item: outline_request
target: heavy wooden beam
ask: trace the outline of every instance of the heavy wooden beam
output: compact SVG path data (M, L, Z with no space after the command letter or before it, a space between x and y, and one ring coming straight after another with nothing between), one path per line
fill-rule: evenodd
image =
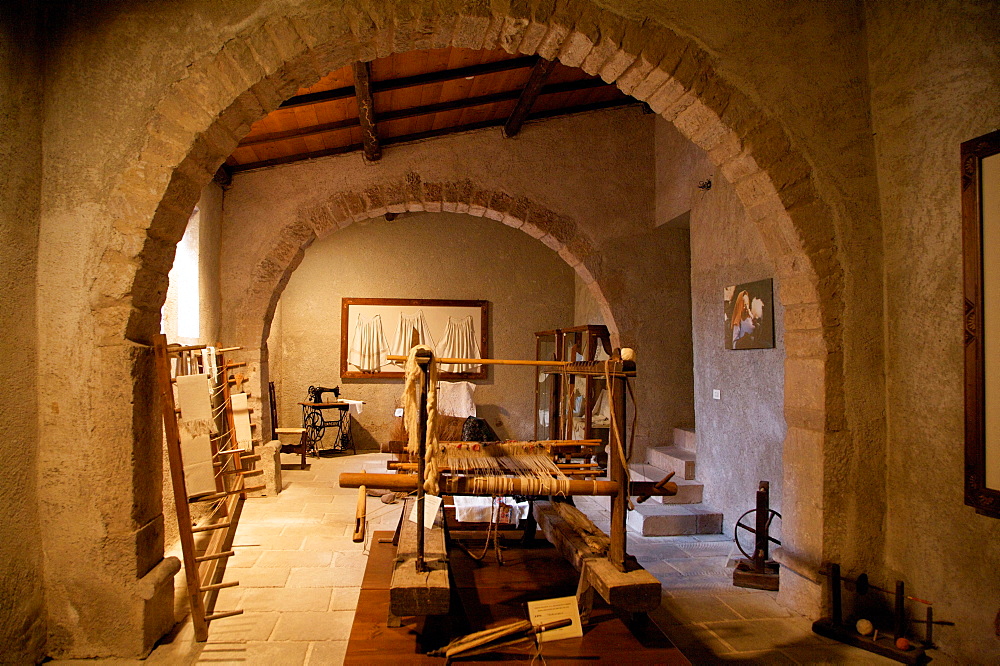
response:
M352 66L355 82L355 90L359 115L359 120L362 136L364 155L368 161L378 161L381 157L381 149L379 142L370 83L370 71L368 62L353 62Z
M542 94L545 83L551 73L555 69L556 61L539 57L531 72L529 80L519 96L516 106L505 123L503 131L504 135L509 138L515 136L520 130L540 94Z
M372 82L371 89L375 94L417 86L443 82L518 69L525 69L534 65L536 59L533 55L501 61L421 74L382 81ZM347 86L333 90L297 95L280 104L278 108L289 108L351 98L354 94L354 86Z
M227 166L232 173L237 173L313 159L358 151L363 149L363 144L351 144L345 146L285 156L271 159ZM415 133L382 139L380 143L384 145L393 145L469 131L502 126L506 120L501 118ZM559 109L533 114L529 117L529 121L546 119L562 116L640 104L633 97L623 98Z
M379 121L385 122L462 109L519 99L523 91L513 90L457 100L386 112L379 114ZM344 120L308 127L248 137L241 142L238 147L243 147L275 142L290 139L312 136L360 126L359 118L350 118ZM599 78L567 82L545 86L540 93L544 95L578 91L610 86Z

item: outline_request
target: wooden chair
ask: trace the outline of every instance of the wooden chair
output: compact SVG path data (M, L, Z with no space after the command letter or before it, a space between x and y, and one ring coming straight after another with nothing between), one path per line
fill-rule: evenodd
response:
M308 445L307 430L301 427L285 428L277 428L277 412L274 386L273 382L269 382L269 393L272 429L272 439L280 441L280 435L297 435L299 440L295 443L281 443L280 448L280 453L288 453L297 454L301 455L300 468L303 471L306 467L306 457Z

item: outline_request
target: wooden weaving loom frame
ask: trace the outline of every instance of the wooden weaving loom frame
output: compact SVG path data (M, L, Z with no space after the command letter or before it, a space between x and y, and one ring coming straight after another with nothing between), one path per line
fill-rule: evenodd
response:
M259 459L252 451L242 450L237 446L231 398L229 371L243 363L227 363L223 352L239 348L217 350L217 373L210 380L213 396L212 406L219 432L210 438L216 489L215 493L189 499L184 473L178 417L180 411L175 402L173 385L175 380L171 368L171 359L205 349L207 345L183 346L167 344L165 335L159 334L153 337L157 383L161 406L173 493L191 614L196 641L207 641L209 625L214 620L242 614L242 609L213 612L218 589L238 586L238 581L221 582L225 567L221 564L235 553L231 549L246 492L263 489L265 486L247 487L245 477L263 472L244 468L244 463ZM201 525L193 525L189 504L194 502L215 502L207 522ZM201 551L194 535L209 533L207 541Z
M568 481L569 494L609 496L611 500L610 544L606 556L596 556L583 546L584 540L572 534L569 524L536 507L536 515L547 538L581 573L578 597L585 611L595 590L610 604L628 613L647 613L660 605L660 582L626 553L626 514L630 496L674 495L678 491L675 483L629 482L625 458L626 430L625 407L628 377L635 377L635 362L623 361L617 351L608 361L577 363L538 361L507 361L495 359L476 359L477 364L541 365L557 367L562 374L601 376L607 379L609 392L617 403L619 417L611 429L608 480ZM447 552L442 530L425 529L424 520L425 451L427 444L427 397L431 364L436 362L431 352L418 352L416 360L422 370L420 399L417 474L340 474L340 487L359 487L363 496L366 488L379 488L395 491L416 491L417 523L414 530L411 522L403 518L390 596L390 626L402 616L443 614L448 612ZM441 495L471 495L472 484L460 477L440 479ZM442 359L440 363L467 363L468 359ZM360 532L363 536L364 517L359 513ZM533 494L514 489L513 494Z

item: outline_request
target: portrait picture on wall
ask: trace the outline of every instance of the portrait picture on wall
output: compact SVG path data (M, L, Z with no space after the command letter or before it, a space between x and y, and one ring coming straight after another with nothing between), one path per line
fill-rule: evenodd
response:
M753 282L729 286L724 289L724 307L725 325L724 336L726 349L769 349L775 347L774 334L773 293L772 278Z

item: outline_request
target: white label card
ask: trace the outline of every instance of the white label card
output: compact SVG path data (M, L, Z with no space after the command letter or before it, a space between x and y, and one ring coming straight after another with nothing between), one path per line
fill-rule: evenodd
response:
M441 506L442 501L441 497L425 493L424 498L424 525L426 529L432 526L439 510ZM417 523L417 509L418 503L414 501L409 517L409 520L414 523Z
M544 632L538 635L539 642L545 642L578 637L583 635L576 595L528 602L528 610L531 623L535 627L565 619L569 619L573 622L568 626Z

